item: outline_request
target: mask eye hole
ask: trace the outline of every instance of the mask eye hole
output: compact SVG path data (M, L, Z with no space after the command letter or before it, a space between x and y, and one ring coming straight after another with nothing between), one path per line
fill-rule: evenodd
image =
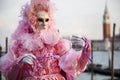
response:
M40 18L36 19L40 22L43 22L43 19Z
M47 22L50 20L48 19L44 20Z

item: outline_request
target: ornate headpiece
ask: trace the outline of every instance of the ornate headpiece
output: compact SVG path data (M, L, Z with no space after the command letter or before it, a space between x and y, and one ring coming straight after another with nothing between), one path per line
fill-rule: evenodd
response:
M51 16L55 8L54 9L52 2L51 4L50 0L31 0L31 10L34 14L35 13L39 11L43 10L49 13L50 17Z
M50 1L48 0L31 0L31 8L35 10L35 11L38 10L44 10L48 11L50 6Z

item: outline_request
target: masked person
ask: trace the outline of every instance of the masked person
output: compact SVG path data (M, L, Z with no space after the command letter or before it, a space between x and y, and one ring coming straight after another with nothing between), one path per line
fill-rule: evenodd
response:
M72 48L72 44L71 41L64 39L60 38L58 30L55 27L55 23L53 17L54 7L51 3L50 0L32 0L31 3L26 3L22 9L21 14L22 20L20 20L19 25L15 32L13 33L11 42L9 46L9 49L7 54L0 58L0 70L3 74L5 76L6 80L73 80L73 78L78 76L85 70L87 63L89 59L88 57L90 56L90 46L86 38L82 38L82 39L84 42L82 50L78 51L76 51Z

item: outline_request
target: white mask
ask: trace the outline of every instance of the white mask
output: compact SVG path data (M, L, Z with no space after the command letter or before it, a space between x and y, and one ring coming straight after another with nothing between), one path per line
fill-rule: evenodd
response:
M37 22L36 27L41 30L47 30L49 25L49 16L47 12L43 11L39 11L37 14Z

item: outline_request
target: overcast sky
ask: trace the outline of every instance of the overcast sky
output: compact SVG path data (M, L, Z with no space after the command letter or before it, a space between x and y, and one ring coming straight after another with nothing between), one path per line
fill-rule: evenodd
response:
M57 10L55 14L56 26L60 31L60 34L64 36L65 35L72 35L72 34L80 36L85 36L89 38L87 39L102 39L103 37L103 15L105 7L106 2L107 3L108 9L110 15L111 27L111 31L112 31L113 23L116 23L116 34L119 34L120 30L120 0L50 0L54 3L55 3ZM17 27L19 19L20 19L19 14L20 16L20 12L22 5L24 5L28 0L0 0L0 45L3 45L5 37L9 37L10 39L10 35L14 32ZM112 32L111 33L112 36Z

